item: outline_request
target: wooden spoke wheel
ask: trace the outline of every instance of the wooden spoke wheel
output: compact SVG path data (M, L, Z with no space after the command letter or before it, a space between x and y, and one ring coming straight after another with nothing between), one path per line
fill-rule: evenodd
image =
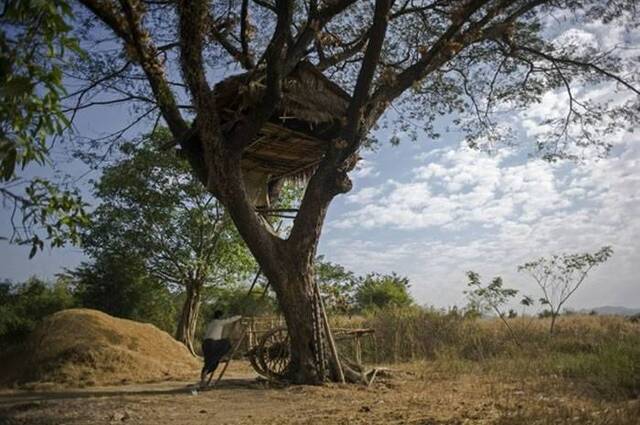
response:
M258 360L259 354L259 346L254 346L250 351L246 353L246 357L247 357L251 365L257 373L263 376L267 377L269 376L266 370L264 370Z
M272 378L281 379L286 376L291 360L291 354L289 336L286 328L276 328L265 334L261 339L256 351L256 358L261 370L256 370L260 373Z

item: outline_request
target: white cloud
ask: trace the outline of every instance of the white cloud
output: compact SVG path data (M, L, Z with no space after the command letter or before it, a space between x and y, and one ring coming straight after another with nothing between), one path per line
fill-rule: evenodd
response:
M345 214L332 225L342 228L356 227L386 227L409 230L441 226L454 229L461 229L468 226L483 225L492 226L510 220L529 222L550 211L566 208L571 204L570 197L561 197L555 177L554 166L539 160L510 165L506 163L513 160L511 152L504 151L498 155L490 156L462 145L442 151L431 157L431 161L412 170L413 178L407 182L390 181L386 186L366 187L347 198L348 202L361 205L355 209Z
M613 245L614 254L610 261L592 273L585 286L576 294L573 305L583 307L612 304L640 307L640 291L637 285L640 270L640 137L617 130L600 139L615 146L610 157L602 160L586 160L581 164L552 164L536 159L527 160L512 149L503 149L492 155L469 149L464 145L441 147L417 155L407 147L407 162L395 151L393 164L378 163L376 170L387 182L381 185L364 187L346 197L346 211L332 216L320 249L330 260L339 262L359 273L395 271L411 277L413 294L422 303L444 306L463 302L466 269L478 271L487 279L501 274L509 286L517 288L526 293L537 294L532 280L516 272L517 265L531 259L556 253L594 251L607 244ZM567 27L557 30L556 43L570 43L580 48L593 47L606 51L626 41L628 45L637 44L640 32L625 32L624 26L594 22L577 29L567 28L574 17L566 16ZM542 125L545 119L566 117L569 97L564 89L544 94L539 103L518 114L513 114L501 124L512 124L523 131L526 143L550 129ZM609 102L614 107L633 98L627 92L619 91L612 82L586 87L574 80L574 95L581 100ZM574 153L590 157L588 149L572 147ZM624 55L637 55L637 50L620 51ZM625 70L625 75L636 75L638 70ZM405 166L418 163L408 174Z
M576 28L570 28L559 35L553 40L553 44L559 47L570 45L583 50L576 53L583 53L584 49L589 48L598 48L601 43L594 32Z
M362 159L357 163L355 171L351 175L356 178L375 177L380 174L375 169L373 163L366 159Z
M572 306L587 307L607 304L633 306L640 305L637 277L640 271L640 138L626 133L613 155L606 159L586 161L582 164L551 164L535 159L525 160L509 150L494 156L471 150L462 145L422 155L422 161L405 180L390 180L379 186L365 187L348 196L348 210L328 223L329 235L321 250L329 259L343 264L359 273L395 271L408 276L413 283L412 290L419 302L441 306L463 303L467 269L478 271L486 278L501 274L509 286L518 288L525 293L536 295L538 291L530 278L516 272L516 266L528 260L553 253L594 251L606 244L614 246L614 255L608 263L593 272L585 286L575 297ZM394 170L385 170L394 176Z

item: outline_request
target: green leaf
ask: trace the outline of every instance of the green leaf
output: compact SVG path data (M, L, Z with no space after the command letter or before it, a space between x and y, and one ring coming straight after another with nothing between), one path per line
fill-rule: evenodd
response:
M35 85L28 77L20 76L13 76L4 86L2 89L2 95L9 97L18 97L32 92Z
M10 180L14 174L17 157L17 151L15 148L11 148L6 154L0 164L0 173L3 180L6 181Z

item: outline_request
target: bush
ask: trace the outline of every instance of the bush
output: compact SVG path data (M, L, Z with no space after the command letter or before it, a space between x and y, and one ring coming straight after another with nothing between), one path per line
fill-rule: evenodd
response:
M404 307L412 304L413 300L408 291L409 283L408 279L393 273L389 275L369 274L356 284L355 297L358 309L361 311L391 307Z
M151 323L171 334L175 332L177 313L175 297L164 284L148 274L142 262L134 257L118 256L106 256L93 263L89 264L84 263L77 269L71 273L74 283L79 304L83 307L99 310L113 316Z
M13 284L9 282L0 283L0 345L4 347L21 343L43 318L57 311L72 307L77 303L67 280L60 279L53 283L48 283L33 277L21 284Z

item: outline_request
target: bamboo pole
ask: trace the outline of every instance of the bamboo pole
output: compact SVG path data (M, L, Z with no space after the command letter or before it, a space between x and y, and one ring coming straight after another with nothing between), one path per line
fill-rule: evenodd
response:
M322 298L320 294L319 287L316 280L315 285L315 290L318 297L319 302L325 329L334 364L339 378L342 383L346 383L344 373L338 354L336 346L329 324L328 319Z
M215 387L220 382L228 367L230 362L231 362L233 356L244 340L244 339L246 335L246 330L245 328L241 337L238 341L229 355L225 364L213 386ZM212 373L207 384L207 387L211 381L213 377L213 373Z

